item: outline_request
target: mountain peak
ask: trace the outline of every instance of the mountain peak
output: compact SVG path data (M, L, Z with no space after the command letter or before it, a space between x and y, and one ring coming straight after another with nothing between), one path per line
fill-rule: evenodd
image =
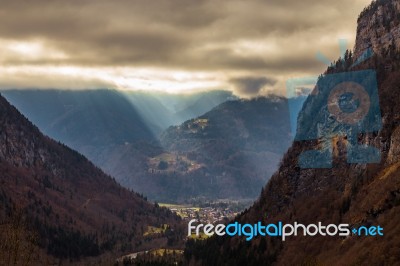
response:
M375 54L381 55L384 49L388 49L392 46L396 47L400 47L400 30L399 26L400 22L400 0L377 0L379 1L374 1L367 7L363 10L358 19L357 34L354 50L355 57L358 58L362 53L368 49L372 49Z

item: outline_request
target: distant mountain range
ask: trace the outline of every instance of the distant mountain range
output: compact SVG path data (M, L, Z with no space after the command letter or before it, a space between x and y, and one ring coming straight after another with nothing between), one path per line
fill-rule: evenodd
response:
M64 259L72 262L94 256L101 256L104 263L108 257L114 258L119 255L136 250L172 245L181 245L179 231L181 220L168 210L147 202L143 197L120 186L116 181L96 167L83 156L67 147L45 136L2 97L0 97L0 240L0 256L6 265L15 263L19 265L35 264L39 265L59 263ZM149 226L163 228L164 232L157 234L147 234Z
M188 95L157 94L141 92L120 92L109 90L77 91L35 90L11 90L3 92L5 96L48 135L79 151L108 173L115 177L121 184L158 201L185 201L192 198L202 197L211 199L220 198L254 198L276 168L282 155L291 143L288 105L287 100L279 97L261 98L250 100L239 100L230 93L222 91L207 92ZM183 119L191 118L180 125Z

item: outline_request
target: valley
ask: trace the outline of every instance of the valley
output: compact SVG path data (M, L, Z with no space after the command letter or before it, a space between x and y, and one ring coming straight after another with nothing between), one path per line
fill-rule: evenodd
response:
M142 194L152 201L186 203L195 198L203 197L214 200L228 198L232 200L253 199L258 195L262 186L277 167L282 155L291 143L290 118L287 99L274 96L249 100L237 99L230 93L221 91L200 93L193 95L156 95L139 92L121 93L112 90L72 91L10 90L2 93L46 134L82 153L104 171L115 178L120 184ZM172 112L178 112L189 108L193 111L184 111L187 116L174 116ZM162 131L157 131L154 126L156 121L165 123L156 125ZM189 120L184 121L177 119L187 119L189 114Z
M147 1L143 0L127 1L92 0L87 1L14 0L1 2L0 14L0 266L74 266L112 265L117 266L243 266L400 265L400 0L218 1Z

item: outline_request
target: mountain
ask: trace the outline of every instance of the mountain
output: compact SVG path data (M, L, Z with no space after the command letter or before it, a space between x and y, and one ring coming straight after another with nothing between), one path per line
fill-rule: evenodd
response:
M168 173L173 173L174 179L178 179L179 183L175 185L175 195L185 195L194 197L203 196L210 198L251 198L259 194L259 189L266 181L266 173L272 174L275 170L282 155L291 142L288 107L286 99L273 96L268 98L262 97L250 100L232 100L221 104L205 114L194 119L189 120L178 126L171 127L161 134L160 141L162 146L168 153L164 154L164 158L157 158L156 162L159 166L163 161L166 166L163 170L158 169L154 175L163 176Z
M400 228L400 166L400 131L398 122L400 111L400 56L399 47L400 1L379 0L374 2L362 12L358 20L357 38L354 53L347 52L345 58L340 59L332 65L320 79L315 91L320 93L321 97L316 97L314 93L307 99L299 115L297 137L306 136L306 132L315 132L316 125L321 122L335 126L326 101L319 101L328 94L321 84L329 79L330 75L344 75L353 78L367 70L376 71L380 107L372 119L382 118L382 126L358 133L354 143L350 138L352 131L333 139L333 167L325 169L299 167L303 163L311 163L304 159L306 150L326 149L316 141L296 141L285 155L278 171L273 175L252 207L242 213L236 220L242 223L275 223L279 221L286 223L300 222L307 225L316 223L333 224L348 223L353 228L372 225L378 225L384 228L384 236L361 236L351 235L347 237L307 236L292 236L284 242L276 237L257 237L250 241L245 241L243 237L213 237L205 241L189 241L185 252L187 264L194 265L392 265L399 264ZM365 145L377 148L381 158L374 163L366 163L361 156L372 149L367 149ZM371 58L361 63L356 59L370 48L375 53ZM364 76L359 80L367 86L374 84L373 80ZM326 131L327 134L349 129L341 124L331 132ZM359 143L363 143L356 154L351 152ZM375 153L370 152L368 158L377 158ZM355 128L362 126L365 121L354 124ZM376 102L371 101L370 107L374 108ZM345 157L356 163L348 163ZM346 102L346 96L340 99Z
M179 229L180 219L169 211L148 202L141 196L118 185L115 180L101 171L83 156L67 147L45 136L0 95L0 221L0 258L4 263L17 265L30 264L45 265L43 264L61 263L63 259L72 262L96 261L99 255L105 263L109 257L111 263L119 255L137 250L170 245L179 245ZM149 226L166 229L163 233L148 234Z

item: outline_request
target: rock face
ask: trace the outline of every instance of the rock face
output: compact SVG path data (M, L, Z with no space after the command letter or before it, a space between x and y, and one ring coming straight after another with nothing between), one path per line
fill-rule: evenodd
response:
M387 49L391 46L400 47L400 26L399 28L400 19L399 15L400 11L400 0L378 0L365 9L360 15L358 19L357 35L354 50L355 57L359 57L367 48L372 48L375 53L382 54L382 49Z
M304 169L299 167L299 156L305 151L320 147L317 141L296 141L285 155L280 168L271 178L256 202L250 209L242 213L237 220L243 223L256 223L260 221L267 223L274 223L278 222L311 224L321 222L325 224L335 224L346 223L354 227L365 225L381 225L384 229L384 237L364 237L350 236L345 238L316 236L312 237L297 236L283 242L277 238L259 237L247 242L241 237L228 238L214 237L201 243L188 242L186 256L187 262L194 265L339 265L396 265L400 260L399 248L400 244L400 164L399 159L400 69L400 53L394 44L398 44L400 40L398 33L398 20L400 16L399 1L382 1L373 2L360 16L354 58L348 55L337 62L335 67L330 67L324 75L331 75L344 72L376 69L382 126L379 131L359 134L357 138L359 143L368 144L379 149L381 156L380 163L363 163L349 164L346 160L346 146L349 140L344 136L333 139L333 167L329 169ZM307 124L304 118L314 113L316 119L327 117L326 106L311 96L305 103L299 117L299 124ZM354 68L350 68L359 54L371 46L376 53L373 57Z

